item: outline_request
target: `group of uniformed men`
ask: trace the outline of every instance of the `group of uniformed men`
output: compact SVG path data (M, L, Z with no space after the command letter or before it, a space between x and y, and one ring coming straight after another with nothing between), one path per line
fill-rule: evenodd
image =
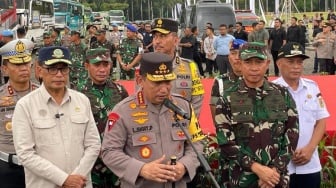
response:
M58 46L48 46L40 49L35 65L35 74L41 81L41 87L30 81L32 41L24 39L14 40L0 48L3 69L9 76L9 81L0 88L0 115L1 119L0 136L0 181L2 187L26 187L30 188L49 187L167 187L185 188L194 177L199 164L196 154L186 136L177 125L175 112L162 104L167 98L191 116L190 120L177 116L182 126L186 127L197 150L203 151L201 140L205 138L197 120L200 113L204 91L196 64L192 61L180 57L175 51L179 41L177 21L162 18L153 20L153 47L155 52L142 54L133 53L132 60L126 60L127 53L119 51L116 58L125 72L135 67L139 61L138 73L135 77L137 89L130 97L123 86L110 80L113 58L108 48L100 46L79 53L78 61L71 57L69 48ZM300 77L303 69L303 59L308 58L304 54L301 46L296 43L287 43L279 52L279 66L282 77L275 81L285 87L269 82L264 77L269 64L265 45L257 42L246 43L240 40L233 40L230 44L230 53L229 58L233 71L216 78L212 91L211 105L220 151L221 175L218 181L222 187L289 187L301 187L306 180L294 175L303 173L312 164L315 168L315 176L320 170L316 147L323 134L325 126L325 118L329 116L321 95L315 82ZM79 69L86 70L87 76L77 77L77 83L71 86L74 90L67 87L69 76L79 73ZM128 26L127 36L133 32L134 26ZM173 156L177 159L173 166L169 161ZM98 33L95 40L100 41ZM79 51L77 46L72 48Z

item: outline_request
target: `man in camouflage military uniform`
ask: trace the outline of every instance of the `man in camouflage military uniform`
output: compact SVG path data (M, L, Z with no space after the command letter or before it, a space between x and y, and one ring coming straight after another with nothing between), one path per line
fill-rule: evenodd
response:
M13 141L12 126L12 117L16 103L22 97L39 86L31 82L30 83L31 63L31 51L34 45L30 40L24 39L17 40L14 40L8 43L1 48L0 49L0 55L2 55L3 61L3 70L9 75L9 81L4 85L0 87L0 159L0 187L9 188L20 188L25 187L24 169L23 168L18 161Z
M168 98L192 116L190 120L180 118L181 125L188 129L197 150L202 150L202 146L199 141L204 137L192 108L188 101L181 97L170 93L171 89L171 80L175 80L176 76L173 72L172 61L171 57L162 53L144 53L140 63L140 74L139 78L141 89L137 90L134 94L117 104L109 115L102 146L102 158L104 162L114 173L120 177L122 188L159 188L166 187L171 188L174 181L175 188L186 188L186 182L191 180L194 176L199 165L196 155L193 151L183 132L175 121L174 112L163 105L163 101ZM170 157L177 157L175 166L167 164Z
M89 49L86 54L85 68L87 69L89 75L88 79L81 80L79 81L77 90L83 93L90 99L92 112L102 140L103 134L107 120L107 116L108 112L112 111L113 107L123 99L129 96L126 90L122 85L112 82L109 78L109 74L112 63L109 50L104 48ZM98 158L92 170L92 175L93 187L98 188L107 188L116 187L117 178L103 163L100 158Z
M70 46L71 40L71 34L70 30L71 31L69 27L67 26L64 27L64 32L61 36L61 46L69 48L68 47Z
M70 87L74 89L77 85L79 80L82 80L87 79L87 72L84 68L85 55L87 48L85 44L81 41L80 34L78 31L71 31L71 43L69 48L71 56L71 60L72 64L70 66L71 69L70 74Z
M135 75L135 68L140 60L143 46L141 40L137 39L137 30L133 25L129 24L127 26L126 24L127 30L127 38L123 39L116 53L117 53L117 60L120 65L121 69L121 73L120 78L123 79L127 79L127 77L130 79L134 79Z
M178 23L173 20L164 18L154 19L154 23L152 31L153 35L153 46L155 52L161 52L169 55L174 59L173 66L177 79L172 82L172 92L182 95L186 99L192 104L196 114L198 116L200 112L204 93L204 89L200 77L197 65L194 61L187 59L181 58L176 52L176 48L178 44L179 40L177 33L178 31Z
M218 143L221 151L220 156L222 167L220 184L229 188L234 187L254 188L255 187L271 187L284 188L288 186L289 180L289 175L287 170L287 166L295 150L298 140L298 121L296 107L295 103L287 89L267 81L264 76L270 62L267 58L266 47L264 43L252 42L243 45L240 52L241 64L241 70L243 77L236 85L225 90L224 95L218 102L217 105L215 118Z
M109 52L111 60L112 60L113 56L113 53L115 53L115 49L114 44L106 39L106 30L102 30L102 29L96 32L97 41L93 42L91 45L91 49L96 48L100 48L98 47L104 48L109 50ZM112 76L113 69L113 65L112 67L111 65L110 76Z
M60 30L56 28L54 28L51 33L51 38L52 40L54 45L57 46L61 46L61 41Z
M238 80L241 75L240 65L241 65L239 54L239 50L240 46L244 44L246 42L244 40L238 39L234 39L232 43L230 45L230 52L228 56L229 62L231 66L232 70L228 73L225 73L216 77L213 84L211 92L210 107L211 113L214 120L215 115L216 105L216 104L219 98L223 96L224 91L234 85Z

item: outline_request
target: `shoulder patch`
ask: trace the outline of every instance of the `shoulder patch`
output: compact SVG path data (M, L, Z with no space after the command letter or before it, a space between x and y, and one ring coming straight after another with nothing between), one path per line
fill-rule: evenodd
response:
M108 121L107 125L108 127L108 131L110 131L113 127L115 123L119 120L120 116L116 113L112 113L114 112L110 113L108 117Z
M172 93L171 96L174 97L181 99L185 101L189 102L186 98L181 95L180 95L176 93Z

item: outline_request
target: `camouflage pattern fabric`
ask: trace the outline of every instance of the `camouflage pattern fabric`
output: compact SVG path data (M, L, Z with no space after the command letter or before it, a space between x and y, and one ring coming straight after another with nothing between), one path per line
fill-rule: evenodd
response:
M216 128L218 143L221 151L220 155L222 176L220 182L222 187L242 187L251 188L258 187L258 176L251 171L251 166L254 161L271 168L276 168L281 177L280 182L276 187L284 188L288 186L289 180L289 175L287 169L287 165L296 148L299 136L298 127L298 120L295 102L288 91L282 87L264 80L264 85L260 88L248 88L242 79L235 85L225 90L224 95L217 103L215 121L216 119Z
M91 46L91 49L95 48L99 48L100 47L108 49L110 52L110 58L113 59L113 53L115 53L115 48L112 42L105 40L105 41L101 43L102 42L97 41L93 42ZM111 78L113 74L113 66L111 66L110 73Z
M121 56L123 63L127 64L127 65L131 63L134 58L139 54L139 49L142 45L142 44L141 40L137 39L132 39L127 38L123 39L117 51ZM134 79L135 74L135 70L134 66L131 70L127 71L121 69L121 79L126 79L126 75L127 76L131 79Z
M240 77L236 75L232 72L228 73L227 73L217 76L214 80L214 81L211 92L210 104L216 105L217 102L219 98L223 96L225 88L226 89L227 89L236 84L236 83Z
M81 80L78 84L79 88L75 88L79 91L83 93L88 97L90 101L93 114L99 132L102 140L107 120L107 116L110 111L112 111L113 107L123 99L129 96L125 88L121 85L113 82L109 80L103 85L99 85L93 84L92 79ZM98 158L91 172L93 187L98 188L114 188L119 187L119 181L118 177L113 174L105 165L100 158Z
M69 48L71 56L71 60L72 64L70 66L71 70L69 75L70 77L70 87L73 88L77 87L78 81L87 79L88 75L87 72L84 67L85 57L86 52L87 48L85 44L82 42L78 45L74 44L76 43L71 43Z

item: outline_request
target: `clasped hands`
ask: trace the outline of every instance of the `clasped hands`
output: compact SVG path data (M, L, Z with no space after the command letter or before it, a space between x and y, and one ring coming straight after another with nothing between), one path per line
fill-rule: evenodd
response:
M186 172L185 166L181 163L177 162L176 165L165 164L166 158L164 154L161 158L145 164L140 171L140 176L148 180L156 181L157 182L162 183L170 181L178 181L183 177Z

